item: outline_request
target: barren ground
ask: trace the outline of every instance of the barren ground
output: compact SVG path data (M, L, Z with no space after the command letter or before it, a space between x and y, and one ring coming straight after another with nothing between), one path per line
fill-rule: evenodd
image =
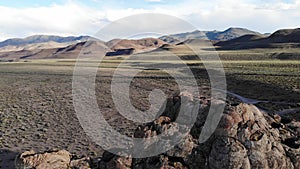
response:
M70 60L46 60L42 61L35 61L15 63L0 63L0 157L3 168L13 164L14 157L18 153L32 149L39 152L54 148L65 149L73 153L80 155L100 156L103 151L101 147L94 143L85 133L79 123L74 110L72 98L72 77L74 61ZM244 97L260 100L266 100L270 103L259 103L258 106L269 111L276 112L286 109L296 109L300 107L299 76L300 61L276 61L268 60L266 61L224 61L224 67L227 77L228 90ZM134 123L121 117L115 109L111 98L110 85L112 74L120 61L105 61L97 75L96 88L97 101L100 109L109 123L116 129L122 133L130 136L138 124ZM175 93L178 89L176 82L165 73L154 70L146 70L136 76L131 85L131 100L134 106L143 111L149 109L148 94L154 89L161 89L169 96ZM206 72L201 62L190 62L190 65L197 78L201 96L209 96L209 82L207 78ZM124 71L130 71L130 67L123 67ZM299 110L295 114L299 119ZM281 101L283 104L276 103Z

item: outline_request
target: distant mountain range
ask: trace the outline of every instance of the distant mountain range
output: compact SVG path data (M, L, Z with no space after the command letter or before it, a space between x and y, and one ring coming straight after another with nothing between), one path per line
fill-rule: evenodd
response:
M182 33L178 34L163 36L158 39L160 39L165 42L169 43L180 42L190 39L196 39L211 40L224 41L233 39L241 36L250 34L253 35L258 35L263 36L261 33L253 31L243 28L230 28L224 31L201 31L197 30L193 32ZM61 43L59 44L66 43L70 44L76 43L83 42L88 40L93 37L87 36L82 36L74 37L76 36L63 37L59 36L43 35L35 35L25 38L16 38L8 39L2 42L0 42L0 48L7 46L18 46L41 43L49 43L47 42L56 43Z
M225 41L237 38L238 37L240 37L244 35L255 35L264 36L264 35L258 32L253 31L243 28L230 28L224 31L215 31L217 30L211 31L200 31L198 30L191 32L176 34L163 36L158 39L160 39L168 43L177 43L188 40L189 39L199 39L206 40L221 41Z
M196 31L172 35L168 35L157 38L129 39L115 39L105 42L89 36L69 37L52 36L42 35L31 36L27 38L21 39L18 38L10 39L0 42L0 61L24 59L44 59L59 58L76 59L82 48L85 47L86 53L90 53L101 46L107 49L107 56L129 55L137 53L146 52L157 50L168 50L173 51L180 50L185 44L202 46L201 45L208 43L202 43L209 40L214 44L217 50L233 50L240 49L263 48L300 48L300 28L296 29L285 29L279 30L269 35L263 34L243 28L230 28L224 31Z
M40 43L52 42L63 43L68 43L88 41L87 40L92 37L86 36L82 36L76 37L72 36L66 37L43 35L35 35L22 39L23 38L18 38L8 39L2 42L0 42L0 48L6 46L13 46L24 45Z
M49 42L29 44L25 46L31 46L31 48L24 48L24 45L19 45L21 46L14 48L19 50L4 51L0 49L0 59L6 60L25 59L52 59L56 58L63 59L72 59L77 58L81 50L84 46L85 53L91 53L96 50L100 47L104 47L107 51L107 56L129 55L136 53L147 52L158 48L167 43L157 38L147 38L135 40L121 39L115 39L108 42L105 42L92 38L87 41L79 42L64 46L59 46L63 43L54 42L57 44L53 46L50 45L54 43L53 41ZM85 54L83 53L82 57L86 57ZM6 47L2 47L2 49L9 47L7 45ZM45 43L49 44L49 46L45 45L44 47ZM43 48L37 47L42 46Z

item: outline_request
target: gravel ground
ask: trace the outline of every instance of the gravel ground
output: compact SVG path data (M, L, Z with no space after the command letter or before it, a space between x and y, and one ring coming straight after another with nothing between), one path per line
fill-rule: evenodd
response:
M65 149L70 152L79 155L97 157L101 156L103 149L95 143L86 135L79 122L73 107L72 88L72 82L73 64L51 64L11 63L11 64L0 64L0 164L0 168L11 168L14 163L15 156L19 153L24 151L33 149L37 152L42 152L51 149ZM143 111L147 110L149 106L148 96L153 89L160 89L168 96L172 95L179 89L175 81L162 73L153 73L154 70L150 70L137 75L131 83L130 98L134 107ZM110 88L111 86L112 69L103 69L98 75L96 82L96 93L98 105L108 123L115 129L121 133L128 136L132 136L133 132L139 124L128 120L121 116L115 108L111 96ZM276 109L295 108L299 107L299 92L292 92L285 94L286 90L250 81L246 81L242 79L235 81L235 76L229 76L228 81L228 89L249 98L260 98L257 96L276 96L275 101L284 101L288 95L293 97L287 101L295 102L293 104L280 106L276 105ZM200 95L209 97L209 90L207 76L205 72L202 70L193 72L201 77L198 80ZM266 109L271 110L274 104L269 104Z

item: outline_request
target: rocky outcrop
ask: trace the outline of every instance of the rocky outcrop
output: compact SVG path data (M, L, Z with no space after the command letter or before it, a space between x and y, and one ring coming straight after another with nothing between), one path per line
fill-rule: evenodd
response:
M27 151L21 154L16 160L16 161L15 165L17 169L65 169L72 168L89 169L90 167L90 159L88 158L84 158L80 159L72 160L72 156L68 151L64 150L59 150L55 151L55 150L39 154L31 150L32 151Z
M43 165L54 166L81 168L77 165L90 166L93 168L118 169L151 169L155 168L166 169L193 169L200 168L209 169L242 168L248 169L252 168L273 169L295 169L300 168L300 142L299 138L300 122L292 119L286 121L286 117L281 116L264 112L253 105L242 103L233 99L228 99L221 120L218 124L217 128L206 142L199 142L199 137L207 118L209 109L213 103L225 103L225 101L213 101L213 99L202 97L196 98L186 92L168 99L166 105L166 109L155 121L138 127L133 136L137 138L142 138L146 140L163 134L175 138L181 138L181 142L174 147L165 152L155 156L146 158L141 158L121 157L108 152L104 152L103 156L95 165L91 159L86 159L77 161L71 160L70 154L65 151L58 151L51 154L48 153L37 155L31 152L25 152L19 157L20 164L38 168ZM177 120L179 107L192 107L200 103L199 110L195 123L191 130L186 130L186 121ZM145 141L143 147L151 149L153 143ZM164 147L172 146L171 142L165 142Z
M101 169L131 169L132 159L131 157L122 157L118 156L106 151L106 152L103 153L103 156L101 160L96 166Z
M225 168L268 168L295 169L300 167L299 162L300 158L299 137L299 122L294 121L284 124L281 120L281 116L269 114L258 109L256 106L237 102L229 104L228 100L220 122L217 128L211 137L206 142L199 144L198 139L205 121L211 104L211 100L201 97L199 113L195 123L187 138L180 144L171 150L158 156L144 159L133 159L133 164L132 168L197 168L208 168L212 169ZM186 104L191 104L193 100L192 96L184 94L180 97L176 96L168 100L166 111L163 114L158 120L167 119L167 123L162 123L161 128L173 129L169 125L176 126L175 120L178 115L178 109L181 103ZM144 135L139 131L140 135L147 137L148 130L144 130ZM155 130L149 133L160 132Z
M208 154L208 166L211 168L275 168L299 168L298 164L294 163L286 152L285 146L282 142L282 132L287 130L284 126L277 128L272 127L272 123L278 123L272 117L261 111L253 105L241 104L231 110L228 114L224 114L221 122L220 122L218 130L214 134L215 138L211 139L212 142L205 143L204 146L211 146L211 150ZM290 137L293 133L286 133L286 137ZM293 156L297 156L297 154L293 154Z

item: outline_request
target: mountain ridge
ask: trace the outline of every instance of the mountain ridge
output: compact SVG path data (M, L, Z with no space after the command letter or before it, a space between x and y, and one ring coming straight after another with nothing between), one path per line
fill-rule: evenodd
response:
M159 38L160 39L166 42L171 43L175 43L184 41L190 39L200 39L205 40L224 41L234 39L241 36L250 34L255 35L259 35L264 36L264 34L244 28L232 27L229 28L223 31L219 31L215 30L211 31L202 31L196 30L192 32L188 32L176 34L166 35Z
M259 48L263 48L272 47L270 48L279 47L283 47L287 45L285 44L289 44L290 47L299 47L300 39L300 28L297 28L293 29L280 29L276 31L270 35L266 37L264 36L250 35L246 35L233 39L226 41L222 41L215 44L215 45L220 47L221 49L225 49L229 50L234 49L240 49Z
M96 47L104 47L108 49L107 56L129 55L139 53L154 51L158 49L171 50L176 48L181 50L184 44L197 45L202 45L207 43L207 41L211 42L217 50L233 50L257 48L300 48L300 28L292 29L281 29L276 31L268 36L252 31L248 31L242 28L230 28L221 32L215 31L204 32L198 31L188 32L172 36L163 36L164 38L121 39L116 39L106 42L88 36L66 37L43 35L38 35L32 36L22 39L15 38L0 42L0 44L8 44L13 42L17 44L30 43L26 45L6 46L0 48L0 60L25 59L62 58L67 59L76 58L84 45L90 52L99 49ZM223 39L229 38L230 40L225 41L200 39L210 33L210 39L216 38ZM178 38L186 39L181 41L177 39ZM85 43L93 44L91 47ZM238 35L245 34L242 37ZM236 36L238 38L230 39ZM248 32L253 34L246 34ZM192 37L198 37L196 38L190 38Z
M30 44L41 43L49 42L51 41L59 43L70 43L86 41L93 37L87 36L69 36L65 37L53 35L34 35L24 38L13 38L5 40L1 42L0 43L0 47L10 46L14 46Z
M195 39L216 40L227 40L231 39L247 34L257 34L262 35L261 33L250 30L243 28L232 27L230 28L229 28L224 31L219 31L215 30L211 31L202 31L196 30L192 32L187 32L176 34L166 35L159 38L160 39L168 43L173 43L166 39L168 38L174 38L180 41L177 42L179 42L184 41L188 39ZM22 38L11 38L0 42L0 48L7 46L27 45L28 44L43 43L53 41L53 42L62 43L68 43L81 42L86 41L90 39L96 39L90 36L69 36L47 35L33 35L28 37Z

